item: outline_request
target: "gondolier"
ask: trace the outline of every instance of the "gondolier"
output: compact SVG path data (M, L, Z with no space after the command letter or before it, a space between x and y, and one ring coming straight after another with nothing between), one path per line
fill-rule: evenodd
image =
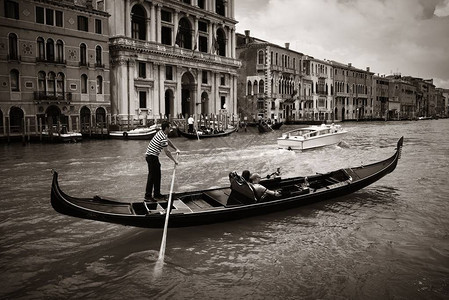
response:
M173 157L171 153L168 149L168 146L172 147L179 154L179 149L173 145L171 141L167 138L171 127L169 122L163 122L161 126L161 130L157 132L155 136L151 140L147 147L146 154L146 159L148 166L148 174L145 195L145 200L154 201L159 199L163 197L160 192L161 182L161 165L159 161L159 155L163 149L165 153L176 165L179 162ZM153 192L154 188L154 197L152 196Z

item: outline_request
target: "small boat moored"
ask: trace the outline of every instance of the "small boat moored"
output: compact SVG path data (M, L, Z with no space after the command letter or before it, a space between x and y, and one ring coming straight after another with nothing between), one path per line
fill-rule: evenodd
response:
M229 173L230 186L226 187L172 194L172 206L168 209L168 201L148 202L143 201L125 202L95 196L91 198L80 198L69 196L60 189L58 181L58 173L54 170L51 191L51 204L57 212L67 215L81 218L132 226L155 228L163 228L167 211L170 213L169 227L177 227L199 225L233 220L292 208L328 199L332 199L355 192L379 180L388 174L394 171L399 160L403 143L403 136L397 143L396 152L390 157L378 162L357 167L340 169L322 174L316 174L306 177L283 178L275 176L259 182L267 188L278 191L280 196L264 201L258 198L254 192L252 185L234 172Z
M291 150L303 150L326 146L330 145L337 144L341 141L342 137L348 132L339 125L332 124L330 125L323 124L319 126L312 126L296 129L283 133L281 137L277 139L278 148L286 149Z
M82 140L82 134L78 132L68 131L66 127L64 125L61 130L59 132L55 129L51 130L52 131L44 130L42 132L42 136L43 140L50 142L78 142Z
M156 133L160 128L158 125L154 124L153 126L147 127L136 128L131 130L123 131L110 131L108 135L112 138L129 139L145 139L143 140L151 139Z

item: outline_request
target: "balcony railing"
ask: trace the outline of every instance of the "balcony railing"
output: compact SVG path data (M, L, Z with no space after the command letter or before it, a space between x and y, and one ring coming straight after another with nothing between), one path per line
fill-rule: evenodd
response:
M105 68L105 64L103 64L100 62L96 62L95 65L96 68Z
M37 101L42 101L61 102L68 102L72 100L72 93L70 92L64 92L66 93L59 92L53 93L55 92L34 92L34 100Z
M21 61L21 56L16 54L8 54L7 56L7 60L10 61Z
M80 61L79 64L80 67L89 67L90 66L88 62Z
M151 41L147 41L137 40L126 37L119 37L110 39L110 48L122 47L131 48L135 48L135 50L157 52L166 55L180 56L180 57L192 59L201 59L221 64L229 65L237 67L241 66L240 60L228 57L221 56L213 54L176 47L168 45L165 45Z
M59 64L66 65L66 60L59 58L53 58L47 59L49 58L36 57L36 62L44 63L55 64Z

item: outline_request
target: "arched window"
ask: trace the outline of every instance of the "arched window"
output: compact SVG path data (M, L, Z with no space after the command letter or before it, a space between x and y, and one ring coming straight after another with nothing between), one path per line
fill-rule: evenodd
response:
M88 78L86 74L82 74L81 77L81 93L86 94L87 94Z
M96 66L102 66L102 48L100 46L96 46L96 52L95 50L96 56L95 56L96 58Z
M38 88L39 94L44 95L45 95L46 89L46 73L44 71L40 71L38 74Z
M17 35L14 33L10 33L9 36L9 59L12 60L18 60L18 52L17 39Z
M264 64L264 52L265 51L262 50L258 51L258 64Z
M264 82L265 81L261 80L259 82L259 93L263 94L264 92Z
M103 81L102 76L97 76L96 81L96 93L99 94L103 94Z
M56 82L56 90L58 98L61 97L64 99L64 80L65 76L64 74L60 72L57 77Z
M80 45L80 66L86 66L87 64L87 48L85 44L83 43L81 44Z
M179 21L179 25L178 32L176 38L175 44L182 48L188 49L192 49L192 32L191 25L187 18L183 18Z
M19 71L15 69L14 69L10 71L10 79L11 91L18 91L20 90L19 85Z
M258 82L255 80L253 84L253 94L257 94L258 92Z
M47 42L46 47L47 61L52 62L54 62L55 58L54 41L52 39L48 39Z
M37 40L37 49L38 61L44 61L45 59L45 42L43 38L41 37L40 36Z
M49 72L47 78L47 95L56 95L56 86L55 84L56 76L54 72Z
M64 49L63 42L60 40L58 40L56 44L57 61L60 63L63 63L64 59Z
M144 8L140 5L134 5L131 11L131 20L132 38L142 40L146 40L146 14Z
M247 86L247 95L251 95L252 93L252 85L250 81L248 81Z

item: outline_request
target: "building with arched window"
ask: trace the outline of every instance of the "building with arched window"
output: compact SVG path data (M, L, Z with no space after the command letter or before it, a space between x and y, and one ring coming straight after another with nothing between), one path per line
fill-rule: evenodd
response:
M235 33L234 0L150 1L135 1L113 0L107 7L111 17L109 21L110 30L111 80L112 112L119 125L136 124L145 123L148 119L171 118L179 118L189 114L221 114L233 115L237 113L237 70L241 64L235 57Z
M102 124L110 121L110 85L108 45L109 40L108 23L109 14L104 11L104 1L80 1L68 0L54 1L8 0L9 11L5 11L5 5L0 5L0 19L2 23L0 30L0 75L3 79L0 88L0 138L5 137L22 136L24 130L33 134L39 133L44 127L64 126L73 131L81 131L81 108L85 117L91 127L98 124L95 119L98 114L97 110L101 108ZM90 118L86 118L86 109L90 112Z
M291 121L298 120L303 117L303 113L302 109L306 99L302 90L304 86L303 73L303 54L289 49L288 43L283 47L250 36L250 31L246 31L245 34L237 34L237 46L236 50L237 58L242 59L242 67L239 71L238 92L238 101L239 113L249 121L257 121L260 119L270 119L273 121Z

